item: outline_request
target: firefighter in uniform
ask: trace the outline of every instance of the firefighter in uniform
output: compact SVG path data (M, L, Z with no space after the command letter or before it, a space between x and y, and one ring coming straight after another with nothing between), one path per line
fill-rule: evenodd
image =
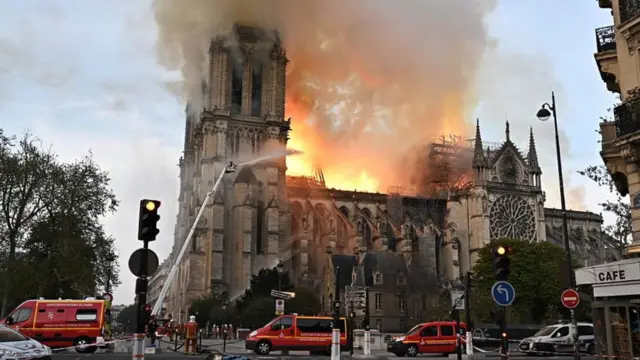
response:
M189 353L190 347L193 355L196 355L198 328L198 324L196 321L195 316L191 315L189 322L185 326L185 340L184 351L185 355L191 354Z

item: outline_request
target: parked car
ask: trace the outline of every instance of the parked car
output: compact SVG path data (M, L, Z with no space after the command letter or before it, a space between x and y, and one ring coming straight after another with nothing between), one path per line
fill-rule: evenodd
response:
M566 323L561 323L548 326L537 332L534 336L523 339L519 346L519 350L530 355L539 355L552 354L560 352L571 352L573 347L570 336L570 324ZM581 322L577 324L578 330L578 335L580 347L580 351L592 354L594 353L594 337L593 324Z
M25 336L19 332L7 326L0 324L0 360L16 360L31 359L50 360L52 353L51 348Z

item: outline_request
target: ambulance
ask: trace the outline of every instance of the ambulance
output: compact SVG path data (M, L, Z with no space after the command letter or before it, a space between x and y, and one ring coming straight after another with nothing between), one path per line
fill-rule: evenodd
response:
M41 300L28 300L22 303L0 322L43 344L53 348L75 347L78 352L92 353L96 351L100 344L110 340L111 304L108 300L89 299L85 300Z
M330 354L333 326L333 317L285 315L276 318L263 327L250 333L245 340L245 349L253 351L260 355L266 355L273 351L291 350L292 351L309 351L312 353L319 353ZM346 318L341 317L338 326L340 330L340 343L341 351L348 351L347 322Z

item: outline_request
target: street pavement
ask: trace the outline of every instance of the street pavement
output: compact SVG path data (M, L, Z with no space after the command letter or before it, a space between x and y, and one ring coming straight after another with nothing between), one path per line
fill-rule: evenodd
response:
M54 355L52 360L128 360L132 359L131 354L116 353L112 354L103 353L87 354L77 354L70 353L66 354L58 354ZM258 356L254 354L242 354L254 360L271 359L295 359L299 358L320 359L329 359L329 357L317 356L310 357L307 352L306 354L292 354L287 356L283 356L275 354L268 356ZM168 353L164 352L151 355L144 356L150 360L156 359L160 360L179 359L206 359L207 355L187 356L180 353ZM524 354L510 356L510 360L541 360L545 359L564 360L572 360L573 356L554 356L536 357L524 356ZM419 355L418 358L427 358L435 360L444 359L450 359L440 356ZM372 358L383 359L387 358L390 359L398 358L393 355L389 356L381 354L377 354ZM596 360L595 356L582 356L581 360ZM349 355L343 354L342 359L350 359ZM487 358L490 359L499 359L498 355Z
M245 349L243 340L228 340L225 347L222 341L204 339L201 347L208 352L224 352L229 355L239 355L254 359L284 359L291 358L330 359L326 356L310 356L308 351L292 351L285 355L278 351L273 352L267 356L260 356ZM124 342L119 344L113 349L113 353L108 353L104 350L99 350L93 354L79 354L72 350L64 353L57 353L53 356L53 360L115 360L132 359L130 342ZM144 356L151 360L155 358L159 359L177 359L196 358L205 359L209 354L193 356L184 355L182 347L175 351L175 342L159 341L157 345L158 351L154 354L148 354ZM511 349L510 360L530 360L545 359L572 360L573 356L569 355L557 356L540 356L532 357ZM367 359L393 359L398 357L383 350L372 350L372 357ZM476 354L482 354L488 359L499 359L499 354L495 351L483 353L477 351ZM455 359L455 357L449 358L438 355L426 355L422 354L417 357L433 359ZM363 357L362 350L355 350L355 358ZM582 356L581 360L596 360L595 356ZM341 359L350 359L349 353L343 352ZM182 342L178 342L179 347Z

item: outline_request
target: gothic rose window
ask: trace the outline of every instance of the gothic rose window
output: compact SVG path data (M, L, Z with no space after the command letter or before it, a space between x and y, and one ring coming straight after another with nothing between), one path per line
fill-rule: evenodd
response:
M534 210L522 197L511 195L501 195L492 204L490 210L490 237L492 240L506 238L527 241L531 241L535 239L536 233L536 222Z
M520 169L518 164L512 155L508 155L503 158L500 162L499 173L500 171L500 177L503 182L508 182L512 183L517 182L520 177Z

